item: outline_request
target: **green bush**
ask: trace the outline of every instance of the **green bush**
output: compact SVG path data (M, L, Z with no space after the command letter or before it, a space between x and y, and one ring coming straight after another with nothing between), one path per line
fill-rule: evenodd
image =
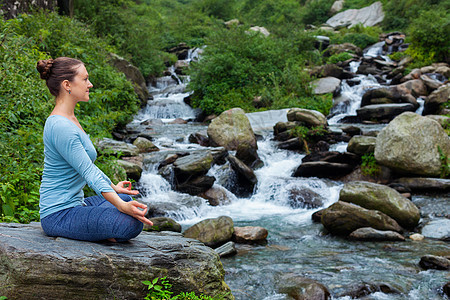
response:
M53 108L54 100L36 70L36 61L50 57L68 56L80 59L85 62L94 86L90 95L90 102L77 105L76 114L80 122L91 137L110 136L110 132L118 125L126 124L138 110L139 101L135 94L131 83L126 80L125 76L114 69L107 63L107 52L114 49L89 31L84 24L68 18L59 16L54 13L36 12L32 15L20 15L18 18L6 21L0 20L0 107L0 162L0 221L26 222L39 220L38 209L40 179L43 167L43 147L42 136L45 120Z
M327 59L327 62L331 64L335 64L339 62L345 61L354 57L349 53L347 52L342 52L340 53L334 54Z
M313 24L317 25L326 22L331 16L329 12L335 0L311 0L307 1L305 6L302 10L302 18L303 24Z

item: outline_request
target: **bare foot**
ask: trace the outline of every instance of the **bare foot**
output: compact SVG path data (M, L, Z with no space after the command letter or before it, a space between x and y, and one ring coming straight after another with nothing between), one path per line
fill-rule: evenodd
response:
M117 242L115 238L111 238L107 239L108 241L113 242Z

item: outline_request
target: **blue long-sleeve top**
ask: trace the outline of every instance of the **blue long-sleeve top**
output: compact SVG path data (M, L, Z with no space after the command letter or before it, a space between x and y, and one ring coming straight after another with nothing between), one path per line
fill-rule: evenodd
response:
M84 205L84 196L83 189L86 183L99 195L103 192L115 192L112 188L110 179L99 169L94 164L97 154L95 148L87 134L70 120L60 115L51 115L46 121L44 129L43 139L44 143L44 168L40 190L40 216L43 218L51 214L61 210L81 205Z

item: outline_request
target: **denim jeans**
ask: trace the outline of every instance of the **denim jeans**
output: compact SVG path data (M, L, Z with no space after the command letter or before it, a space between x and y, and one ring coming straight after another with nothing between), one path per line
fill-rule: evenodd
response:
M103 197L97 196L94 196L83 199L87 206L78 206L62 210L49 215L41 220L41 225L45 233L50 236L59 237L88 241L97 241L114 238L119 242L126 241L139 235L143 228L143 223L132 217L121 212ZM119 194L120 198L127 202L132 200L131 196L124 194Z

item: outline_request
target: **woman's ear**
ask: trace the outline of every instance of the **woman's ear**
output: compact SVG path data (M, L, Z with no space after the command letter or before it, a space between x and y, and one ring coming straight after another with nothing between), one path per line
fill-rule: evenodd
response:
M70 91L70 82L67 80L63 80L61 84L63 89L65 89L67 92Z

